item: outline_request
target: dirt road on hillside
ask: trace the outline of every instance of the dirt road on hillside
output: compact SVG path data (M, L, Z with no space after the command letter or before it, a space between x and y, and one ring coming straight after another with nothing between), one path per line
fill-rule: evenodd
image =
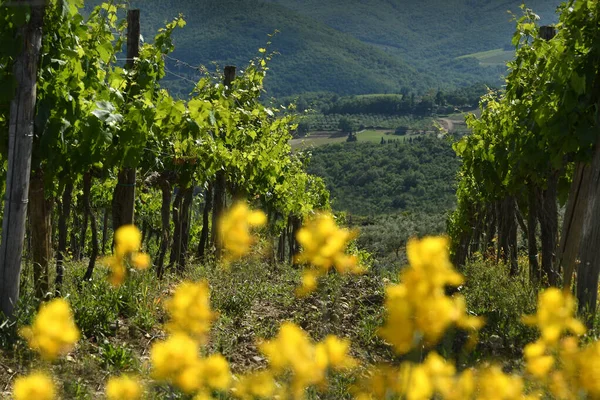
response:
M438 120L441 124L444 129L445 129L447 133L453 132L454 130L454 125L455 121L452 120L447 118L439 118Z

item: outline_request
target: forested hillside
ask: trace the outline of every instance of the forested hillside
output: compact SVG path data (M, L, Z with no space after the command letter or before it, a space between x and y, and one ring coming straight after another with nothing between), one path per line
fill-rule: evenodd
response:
M383 93L389 91L397 91L405 85L421 91L436 83L425 73L420 73L407 62L315 20L278 5L256 0L243 1L231 0L208 0L200 2L188 0L168 0L157 2L134 0L129 5L141 8L143 34L153 32L167 20L182 13L187 23L186 27L173 35L176 48L171 56L194 66L205 64L213 71L212 61L223 65L230 64L242 66L258 53L258 48L264 48L269 40L273 42L269 49L280 53L271 63L272 72L267 79L266 85L271 95L287 95L310 91L330 91L342 94L363 93ZM188 93L199 76L194 69L169 60L166 81L168 85L183 94ZM267 36L276 31L281 31L271 38Z
M281 5L322 22L338 30L384 50L390 54L409 60L410 64L432 76L440 82L464 83L476 77L495 82L504 68L480 68L470 60L456 60L460 56L500 48L512 48L510 41L515 28L509 10L519 17L521 13L519 6L524 2L520 0L484 1L462 0L443 1L437 0L408 1L386 0L336 0L330 1L308 0L267 0ZM542 17L540 23L550 23L556 21L555 9L561 2L557 0L531 0L524 3Z
M323 177L331 193L333 209L344 210L356 215L373 215L395 211L418 210L429 212L438 212L450 209L455 204L455 179L459 166L459 162L447 140L424 136L405 142L381 144L363 143L348 143L325 146L312 150L312 158L308 169L311 173Z
M190 91L198 77L192 66L211 63L244 65L269 39L268 35L278 30L270 49L282 53L272 61L273 73L267 78L266 85L272 95L278 96L318 91L328 91L341 94L382 93L395 92L407 87L418 93L431 88L442 88L482 81L500 85L504 67L481 67L475 58L456 59L463 55L510 45L514 25L506 11L510 9L518 13L519 1L512 1L475 4L466 0L447 2L428 0L399 5L395 2L380 0L342 2L338 1L252 0L207 0L200 2L188 0L143 1L133 0L128 4L142 9L142 33L147 34L154 31L166 21L182 13L188 23L185 29L174 33L176 48L172 56L191 66L169 61L168 86L183 95ZM542 21L551 21L557 1L534 0L530 5L545 17Z

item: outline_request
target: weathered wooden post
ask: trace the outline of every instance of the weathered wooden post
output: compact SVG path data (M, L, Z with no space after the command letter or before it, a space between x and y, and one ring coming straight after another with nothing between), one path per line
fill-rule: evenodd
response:
M222 249L222 244L220 238L220 232L218 222L225 208L226 184L226 176L224 170L219 170L216 174L214 186L213 190L214 194L212 224L212 239L215 249L215 259L220 260ZM226 66L224 69L224 84L228 92L231 88L231 86L236 74L236 66Z
M9 141L6 192L0 249L0 309L5 316L12 316L14 309L19 298L19 286L30 180L32 147L37 87L36 83L42 39L45 2L24 0L15 0L14 6L30 7L30 20L18 29L18 38L22 43L22 50L14 62L13 71L17 85L16 93L11 103L9 125Z
M556 261L557 242L558 230L558 211L557 207L558 195L558 179L560 174L560 170L556 170L549 166L546 178L546 189L538 191L540 198L539 207L537 211L538 219L540 223L541 241L541 269L543 276L547 277L548 283L552 286L557 286L559 283L559 265ZM539 30L539 37L544 40L548 41L553 39L556 35L556 28L553 26L541 26Z
M112 211L113 215L113 230L116 231L121 225L133 224L134 220L135 199L136 169L131 167L122 167L118 174L118 182L115 188L113 195ZM127 36L127 58L126 67L129 71L134 68L134 60L139 57L140 41L140 9L130 9L127 14L128 25Z

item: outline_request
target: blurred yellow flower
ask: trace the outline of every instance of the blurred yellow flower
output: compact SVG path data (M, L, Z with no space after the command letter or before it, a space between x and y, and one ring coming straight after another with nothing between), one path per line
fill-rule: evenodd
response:
M122 257L130 253L136 252L140 249L142 236L141 233L137 227L133 225L125 225L120 227L119 227L115 233L115 253L118 257Z
M441 387L440 392L445 400L460 400L473 398L472 397L475 390L475 377L473 369L467 369L460 374L457 378L453 386L449 387Z
M39 372L35 372L29 375L16 378L14 383L13 394L14 400L51 400L56 398L56 392L55 387L50 377L43 373Z
M135 253L132 257L132 263L135 268L141 270L147 269L149 267L150 263L150 257L148 254L144 253Z
M301 252L297 257L298 263L307 263L312 265L325 272L331 267L335 267L341 269L346 269L350 267L347 263L351 263L353 261L343 256L349 241L355 237L356 233L344 228L338 228L332 215L328 214L319 214L308 220L304 226L297 232L297 239L302 248Z
M205 280L197 283L187 282L182 283L176 288L172 297L165 301L165 308L170 316L170 320L165 327L171 332L183 332L201 341L205 340L205 336L210 330L211 324L216 316L212 311L210 305L210 300L209 285Z
M318 276L314 271L309 269L304 271L301 278L301 282L300 286L296 290L296 296L303 297L308 295L316 289L317 285Z
M316 287L317 278L324 275L333 267L340 273L361 273L365 270L358 265L357 256L344 254L349 242L355 237L357 233L348 229L338 227L331 214L322 213L310 218L298 232L296 237L302 249L295 259L296 263L307 264L313 267L309 269L303 274L301 286L297 290L298 296L304 296L312 292Z
M188 368L196 366L199 358L198 353L199 350L197 342L188 336L182 333L175 333L164 341L154 343L150 351L150 356L153 367L153 376L155 379L167 381L172 383L179 384L179 380L181 376Z
M352 368L358 365L356 360L349 356L350 341L341 339L333 335L328 335L324 340L316 345L317 358L321 360L321 364L328 366L334 369L341 369Z
M529 398L524 395L524 384L522 378L518 376L505 374L498 366L491 366L482 371L481 372L478 381L478 388L479 390L477 399L495 400L524 399Z
M275 380L271 371L267 370L256 372L251 374L239 377L239 380L236 382L232 391L235 396L242 399L254 399L255 397L262 398L271 398L275 392L276 386Z
M238 202L231 207L229 211L224 214L219 221L221 238L225 252L225 261L229 262L240 258L250 251L250 246L255 242L255 238L250 233L251 228L263 226L266 222L266 215L261 211L253 211L249 209L247 204L242 202Z
M596 399L600 398L600 342L597 341L589 345L582 351L579 357L579 366L578 370L581 387L587 391L591 398Z
M355 365L355 361L346 354L350 344L331 335L322 342L314 345L308 335L301 328L290 322L286 322L281 325L278 335L273 340L262 343L259 347L269 360L270 367L275 374L281 374L288 370L292 370L293 378L290 388L292 396L302 397L305 389L310 386L324 383L328 368L336 369L349 368Z
M174 379L173 383L186 393L193 393L198 391L204 386L204 369L205 365L201 359L198 357L184 367Z
M40 353L43 358L50 360L54 360L60 355L69 352L80 338L80 333L75 324L72 311L67 301L61 298L58 298L42 305L31 326L22 328L20 331L21 336L27 340L30 347Z
M111 377L108 381L106 387L106 396L108 400L138 400L142 398L143 390L138 378L131 377L127 375L123 375L118 377Z
M211 355L204 359L204 376L207 386L213 389L221 390L225 390L229 387L231 380L231 375L228 362L223 356L219 354Z
M557 342L563 333L567 331L577 335L582 335L586 331L584 325L574 317L575 309L575 301L571 295L557 288L550 288L541 293L538 298L537 314L530 316L523 317L524 322L530 325L536 325L541 332L542 340L549 344L553 344Z
M212 400L213 398L210 394L204 391L199 391L193 398L193 400Z
M102 263L108 266L110 271L108 278L109 282L114 286L120 286L125 280L127 273L127 262L130 262L133 267L139 270L147 269L150 265L151 261L149 255L139 251L141 244L141 233L138 228L133 225L125 225L116 230L115 237L115 250L114 255L103 258Z
M466 308L466 301L462 296L458 295L451 297L446 296L444 288L448 285L457 285L463 282L463 277L453 269L449 260L448 241L447 237L428 237L421 240L411 239L407 245L407 252L410 265L403 270L400 275L401 283L387 287L385 305L387 313L386 323L380 330L380 336L393 345L396 351L400 354L408 353L418 342L421 334L427 346L436 344L450 325L455 324L461 328L477 331L483 324L483 319L468 315Z
M126 268L123 263L123 259L113 255L105 257L101 262L109 267L110 274L109 272L108 280L110 284L116 287L122 285L125 280L126 274Z
M542 378L547 375L554 364L554 358L550 355L546 355L546 345L541 341L537 341L537 342L526 345L524 349L524 355L528 372L538 378Z

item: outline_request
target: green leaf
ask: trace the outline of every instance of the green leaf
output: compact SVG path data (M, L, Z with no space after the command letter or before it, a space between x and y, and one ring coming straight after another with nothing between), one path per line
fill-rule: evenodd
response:
M586 90L586 77L582 75L581 76L579 75L575 72L573 72L571 76L570 85L571 88L579 95L585 94Z

